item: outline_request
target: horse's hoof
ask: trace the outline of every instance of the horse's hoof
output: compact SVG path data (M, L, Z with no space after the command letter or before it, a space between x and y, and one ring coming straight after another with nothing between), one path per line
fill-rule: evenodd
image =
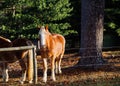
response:
M7 80L2 81L6 83L9 81Z
M57 79L53 79L54 83L56 80Z
M59 74L57 70L55 73L55 74Z
M62 74L62 71L59 71L59 74Z
M56 78L51 77L51 78L55 83L56 79Z
M3 82L7 83L8 81L8 79L3 79Z
M24 84L24 81L19 80L20 84Z
M47 79L43 78L43 82L46 83L47 81Z
M34 82L30 81L28 82L31 84Z

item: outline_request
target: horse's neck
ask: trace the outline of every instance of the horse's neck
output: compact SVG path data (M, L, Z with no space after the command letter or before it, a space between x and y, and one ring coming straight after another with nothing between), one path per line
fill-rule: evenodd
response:
M4 38L0 36L0 45L1 49L3 47L11 47L12 45L11 41L8 39Z
M0 36L0 40L4 40L3 41L11 43L12 42L8 39Z
M50 49L54 48L52 47L56 45L53 44L55 44L53 35L51 34L50 33L47 39L49 40L46 41L46 45L48 46L45 46L49 49Z

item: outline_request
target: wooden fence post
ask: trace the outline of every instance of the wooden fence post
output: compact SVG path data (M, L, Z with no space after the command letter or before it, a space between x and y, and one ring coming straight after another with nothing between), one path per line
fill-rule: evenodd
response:
M34 72L33 70L34 73L33 79L34 78L33 80L36 85L37 83L37 65L36 52L36 47L35 47L32 49L33 53L33 67L34 69L33 68Z

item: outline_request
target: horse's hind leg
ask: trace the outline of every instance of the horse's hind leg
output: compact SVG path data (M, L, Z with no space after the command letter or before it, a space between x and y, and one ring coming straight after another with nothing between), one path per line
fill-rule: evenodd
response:
M8 72L8 64L7 63L3 63L2 65L3 75L2 73L3 79L4 82L8 82L9 77Z
M58 69L60 75L62 73L61 66L61 62L63 55L61 55L58 61Z
M58 74L58 59L56 59L55 62L55 73Z
M62 58L61 57L63 56L60 56L57 60L56 58L55 65L56 66L55 69L56 74L61 74L62 73L61 68L61 62Z
M26 79L26 65L23 59L22 59L20 60L19 61L20 65L22 69L22 77L20 81L21 84L23 84Z

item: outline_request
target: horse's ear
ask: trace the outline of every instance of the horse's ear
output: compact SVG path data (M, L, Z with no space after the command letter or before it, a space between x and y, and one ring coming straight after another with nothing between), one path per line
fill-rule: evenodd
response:
M38 25L37 27L38 31L41 27L41 25Z
M48 31L48 25L46 25L45 30Z

